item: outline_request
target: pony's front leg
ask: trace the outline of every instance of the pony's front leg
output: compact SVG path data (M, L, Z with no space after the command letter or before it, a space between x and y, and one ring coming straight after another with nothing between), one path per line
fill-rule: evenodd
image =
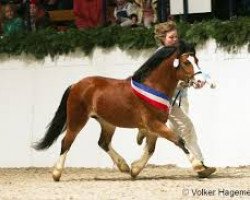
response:
M130 172L132 177L135 178L142 170L147 163L151 156L153 155L155 148L157 137L158 136L153 135L149 135L147 134L146 140L146 144L144 148L144 152L142 156L139 160L133 162L131 166L131 172ZM143 132L144 134L146 133L144 132Z
M170 129L165 125L167 124L157 121L155 121L150 123L152 125L148 128L150 128L150 132L156 133L157 134L162 137L167 139L172 142L178 146L183 150L185 154L189 154L189 152L187 148L185 147L185 143L183 139L178 135L176 134Z

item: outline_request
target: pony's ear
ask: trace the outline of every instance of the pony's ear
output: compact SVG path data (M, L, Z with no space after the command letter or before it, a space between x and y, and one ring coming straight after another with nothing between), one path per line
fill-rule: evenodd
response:
M189 48L190 53L194 55L196 55L195 44L194 43L190 43Z
M184 53L190 53L194 55L196 54L195 48L195 44L193 43L188 43L182 40L179 41L179 47L178 45L179 49L179 55L183 54Z

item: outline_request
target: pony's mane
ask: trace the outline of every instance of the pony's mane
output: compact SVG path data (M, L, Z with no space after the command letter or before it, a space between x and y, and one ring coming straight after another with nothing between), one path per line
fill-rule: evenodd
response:
M172 47L168 47L164 46L165 47L162 47L153 54L138 70L134 72L134 73L132 77L133 80L138 82L142 82L146 79L145 78L149 76L151 72L159 66L162 62L164 60L170 57L177 49L178 48L171 46Z

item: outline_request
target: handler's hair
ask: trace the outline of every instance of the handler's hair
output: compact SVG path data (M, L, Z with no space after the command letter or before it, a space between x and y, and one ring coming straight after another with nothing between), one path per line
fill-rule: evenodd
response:
M156 24L154 28L154 32L155 36L154 36L156 41L162 43L160 44L164 44L165 36L166 38L166 33L171 32L169 31L177 30L177 26L175 22L173 21L167 21L167 22Z

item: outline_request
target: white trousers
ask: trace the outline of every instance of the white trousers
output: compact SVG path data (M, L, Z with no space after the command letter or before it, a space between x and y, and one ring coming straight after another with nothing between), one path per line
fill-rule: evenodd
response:
M189 151L190 152L189 159L193 166L198 165L199 165L199 163L203 162L203 157L199 146L197 142L197 138L195 130L192 122L188 115L189 106L188 99L187 97L182 97L181 102L181 104L180 108L177 102L173 107L172 107L167 124L169 128L170 128L176 133L185 141L185 145L186 147Z

